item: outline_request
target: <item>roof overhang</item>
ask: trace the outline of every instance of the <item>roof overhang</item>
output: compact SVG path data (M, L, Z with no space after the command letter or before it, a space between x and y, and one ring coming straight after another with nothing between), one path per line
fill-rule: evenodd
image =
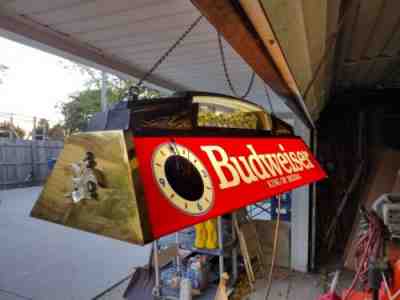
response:
M0 10L0 35L12 40L34 47L89 66L98 69L108 72L122 78L133 78L138 79L144 76L145 72L131 64L120 59L103 53L101 49L94 48L59 32L56 32L46 27L31 20L25 16L12 16L2 15ZM185 89L178 84L168 81L163 78L157 78L157 76L152 76L151 80L146 81L147 86L156 88L168 92Z
M23 2L15 0L0 3L0 34L15 40L112 73L119 76L140 79L153 64L199 14L195 7L188 1L172 0L170 4L160 0L148 1L132 1L122 0L111 2L104 0L99 0L95 2L58 0L53 2L43 1ZM253 68L261 80L257 80L254 88L248 99L265 106L265 84L269 85L280 99L306 124L312 128L313 123L299 94L286 62L279 47L273 50L266 44L249 11L245 12L238 2L226 0L191 0L210 23L203 20L201 24L151 77L147 80L145 84L169 91L200 90L230 94L223 72L218 51L215 28L222 34L231 47L226 45L227 58L234 83L243 88L247 83ZM277 103L279 113L288 113L285 105ZM263 13L263 24L270 24L266 15Z

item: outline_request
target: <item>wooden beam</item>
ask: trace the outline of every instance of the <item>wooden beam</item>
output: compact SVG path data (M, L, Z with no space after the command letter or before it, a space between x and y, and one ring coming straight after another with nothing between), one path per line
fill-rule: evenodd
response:
M259 1L245 0L239 0L242 7L251 21L253 25L257 31L265 46L268 50L272 58L277 66L283 77L290 87L294 94L300 95L301 94L298 87L294 77L291 71L279 41L274 33L271 25L268 21L264 8Z
M224 0L191 0L200 11L233 48L254 70L259 76L275 90L278 94L291 97L293 94L280 75L278 70L272 62L271 58L261 43L257 38L250 30L249 26L246 26L244 18L240 16L237 10L230 1Z
M273 60L285 81L294 93L300 97L301 93L299 88L284 52L283 48L277 35L273 29L264 6L262 5L262 1L244 0L240 0L241 6L249 18L265 46L268 50ZM301 100L302 105L309 118L311 119L309 112L303 101Z
M353 0L344 5L347 2L341 3L344 7L343 11L341 16L343 24L340 29L341 36L338 45L338 53L336 63L335 62L336 67L334 77L334 82L342 82L346 74L344 73L345 69L343 66L344 61L348 58L353 38L353 32L355 28L360 4L360 0Z
M325 53L327 45L326 46L327 38L327 0L302 0L302 4L304 21L308 51L311 65L312 75L315 79L313 84L314 88L314 94L316 106L316 113L319 113L323 109L326 94L325 87L326 76L327 58L323 57ZM325 59L324 63L320 64L322 59ZM334 48L328 51L334 52Z
M250 2L253 7L254 3L261 2L263 9L273 25L273 32L282 48L286 59L300 91L303 95L307 86L309 86L312 78L312 70L307 39L307 35L304 21L303 6L302 0L289 1L285 0L262 0L258 1L246 0L242 0L241 3L246 3ZM311 114L313 114L314 119L318 119L318 112L314 90L316 85L312 84L307 93L306 99L304 99Z
M352 82L357 86L361 86L365 85L366 78L367 76L371 71L371 70L374 66L375 62L373 61L366 61L360 64L357 64L358 68L356 67L358 71L358 73L352 78Z
M362 56L369 44L368 42L379 20L379 17L382 13L384 5L385 0L376 0L372 1L360 1L360 7L354 30L353 39L349 53L349 60L359 60Z
M35 47L44 49L49 51L49 48L58 50L57 54L73 60L84 61L95 64L95 67L102 68L112 73L118 73L127 75L137 79L141 78L144 74L146 70L141 70L130 63L114 56L109 55L100 50L90 45L77 40L69 36L38 23L24 16L9 15L0 10L0 29L7 31L22 37L26 40L32 41L31 46L35 43ZM184 90L185 88L179 84L154 75L145 83L151 86L171 91Z
M368 42L365 52L365 56L370 57L374 57L380 55L383 50L385 46L392 38L398 25L399 20L400 1L385 1L385 4L379 17L379 21L371 34L371 38Z
M322 57L325 50L325 45L327 33L327 0L303 0L302 3L303 13L308 45L312 67L313 71L315 71Z
M392 83L392 84L398 81L400 66L400 58L399 56L396 60L392 61L386 63L386 67L381 67L384 68L382 74L377 78L376 79L376 84L388 84Z
M373 66L369 71L370 72L366 72L365 81L365 85L372 85L378 83L385 75L391 67L391 62L389 61L384 61L380 62L375 62Z
M394 32L392 36L385 46L382 52L383 55L387 55L392 56L397 54L400 50L400 18L399 21L395 28L394 27Z
M303 4L301 0L292 1L290 0L287 3L287 25L288 32L287 39L288 37L287 57L296 77L298 83L303 94L308 89L306 101L307 106L312 113L318 118L318 109L317 96L315 92L316 89L314 85L309 88L308 87L313 77L313 72L312 63L309 50L309 46L307 37L307 33L304 15Z
M246 25L242 16L240 16L236 9L230 1L224 0L191 0L200 11L234 49L254 70L259 76L275 90L278 94L291 97L293 94L281 76L272 61L268 53L263 46Z
M267 84L278 94L282 96L287 100L286 104L292 109L295 114L303 120L307 126L313 127L313 123L299 96L285 80L281 72L271 56L271 54L265 46L262 40L255 29L251 25L251 23L240 8L234 5L234 1L224 0L191 0L192 2L232 47L252 68L261 79Z
M399 59L400 57L399 55L396 55L392 56L379 56L370 58L366 58L355 61L347 61L342 65L349 66L363 64L371 62L385 62L395 60L395 61Z
M371 85L382 80L385 78L385 74L390 70L391 66L399 61L400 56L379 56L372 58L367 58L356 61L348 61L343 63L340 71L342 74L341 81L342 85L344 81L348 81L349 86L353 85L358 86L366 86Z
M328 10L327 15L327 30L326 43L327 47L331 47L331 52L327 59L328 59L326 69L325 68L326 74L326 81L325 86L327 93L327 97L331 97L333 89L332 80L334 76L335 66L334 66L336 50L338 43L338 39L337 35L339 23L339 15L341 3L341 0L329 0L327 10ZM332 44L332 40L334 41Z

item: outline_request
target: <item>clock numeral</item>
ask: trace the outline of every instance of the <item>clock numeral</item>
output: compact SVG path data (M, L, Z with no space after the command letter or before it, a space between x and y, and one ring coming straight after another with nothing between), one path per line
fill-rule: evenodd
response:
M161 167L161 164L159 163L154 164L159 167Z
M209 203L210 202L208 198L206 197L205 196L205 201Z
M164 151L163 153L162 149L160 152L164 157L166 155Z
M208 176L207 172L203 169L202 171L201 169L201 172L203 176L203 177L207 178Z
M188 209L188 205L185 201L185 209Z
M175 197L175 194L171 194L170 197L171 199Z
M197 203L197 207L200 212L201 210L202 212L203 208L200 203Z
M159 178L159 182L164 188L166 184L166 183L164 178Z

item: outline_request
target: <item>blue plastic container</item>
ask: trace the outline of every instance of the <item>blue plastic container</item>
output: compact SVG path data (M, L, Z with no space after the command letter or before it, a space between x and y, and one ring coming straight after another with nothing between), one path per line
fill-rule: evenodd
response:
M53 169L55 165L57 160L53 158L49 158L47 162L48 168L50 171L53 170Z
M287 192L282 195L281 204L280 216L281 220L289 222L291 221L291 210L292 194L291 192ZM271 217L272 221L277 219L278 211L278 201L276 197L271 198Z

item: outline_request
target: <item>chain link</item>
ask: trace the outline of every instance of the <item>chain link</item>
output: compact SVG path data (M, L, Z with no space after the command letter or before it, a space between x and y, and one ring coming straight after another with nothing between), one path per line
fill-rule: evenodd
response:
M172 45L156 62L149 70L140 80L136 86L138 87L142 85L147 78L160 66L175 49L186 37L200 22L203 17L201 14L183 33Z
M250 81L245 93L241 96L238 94L231 80L230 76L228 72L225 55L223 46L222 41L221 35L218 32L218 38L219 50L223 67L225 77L227 82L230 89L233 94L234 95L239 98L246 98L249 94L254 84L255 78L255 73L254 70L251 76Z
M271 98L271 96L269 91L269 87L266 85L264 85L265 93L267 99L270 107L270 114L273 115L274 115L274 110Z

